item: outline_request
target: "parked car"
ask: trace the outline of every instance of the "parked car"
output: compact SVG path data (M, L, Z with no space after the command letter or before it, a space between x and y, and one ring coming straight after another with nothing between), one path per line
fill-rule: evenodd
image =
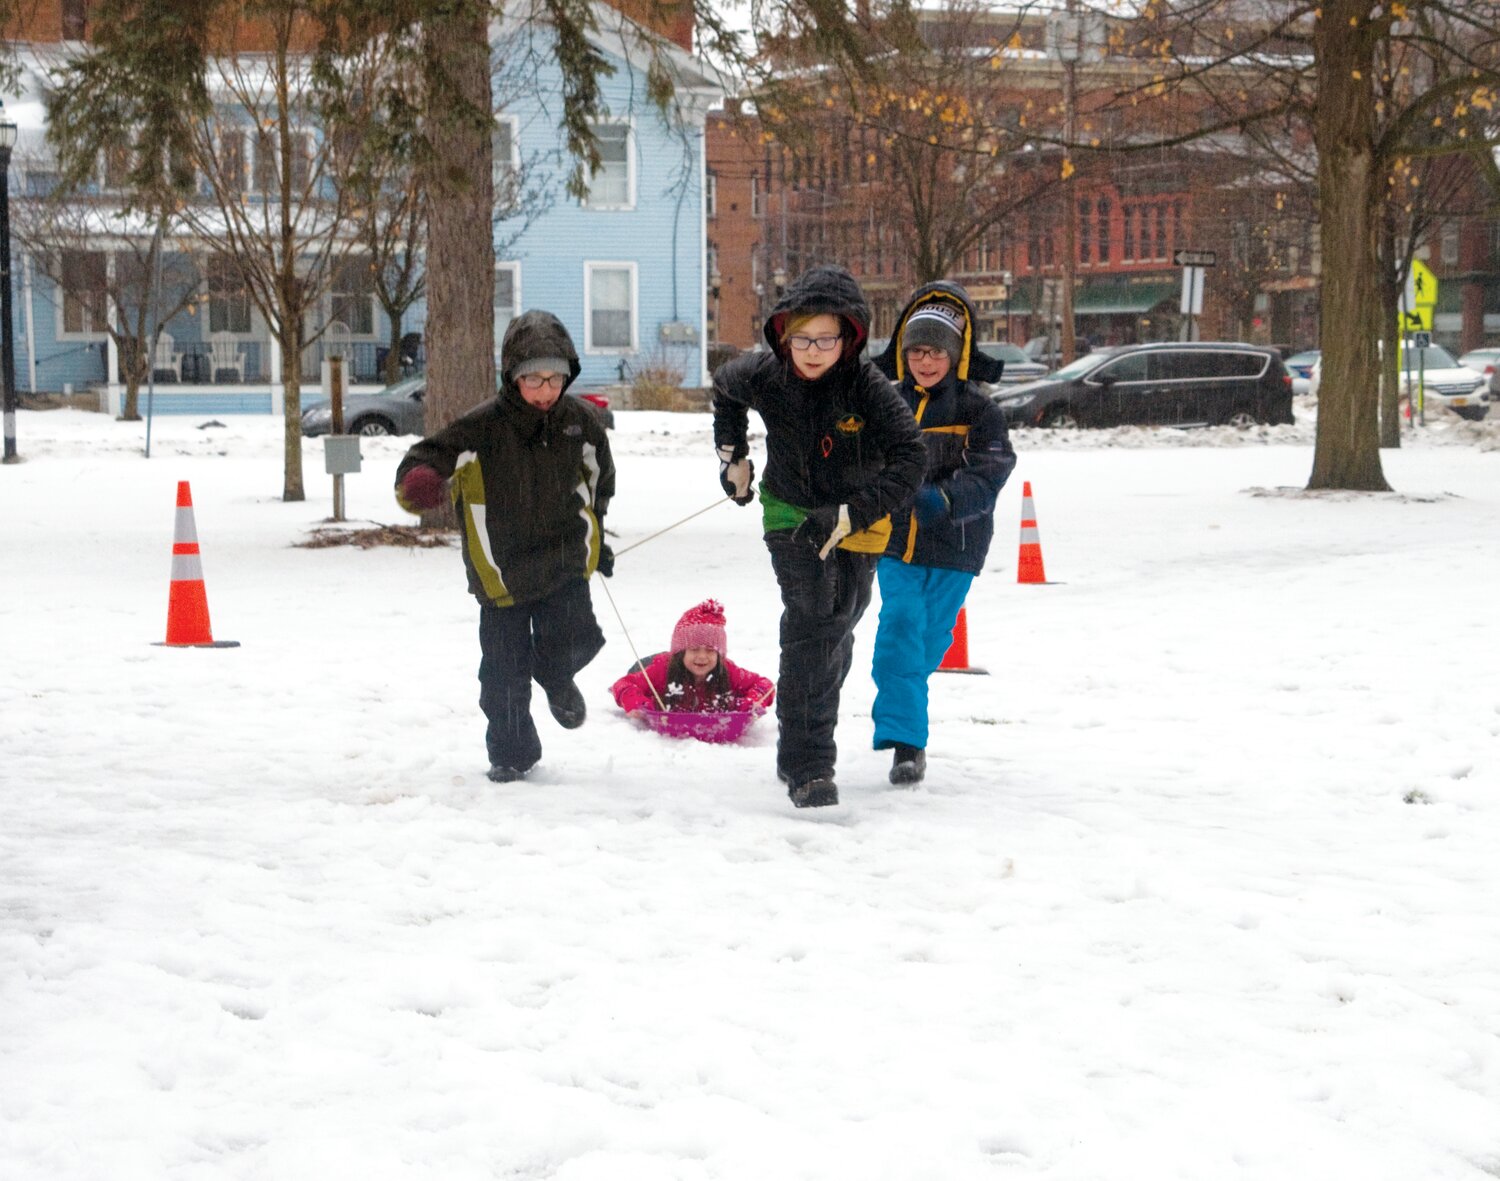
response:
M1430 409L1446 408L1463 418L1473 421L1483 420L1489 412L1490 395L1485 377L1481 372L1459 364L1446 349L1435 344L1423 349L1403 350L1399 369L1401 398L1409 400L1412 391L1421 383L1424 405ZM1316 397L1321 383L1321 357L1310 380L1310 392Z
M1482 348L1465 353L1458 358L1459 364L1481 373L1488 380L1488 389L1492 403L1500 399L1500 348Z
M1311 392L1310 382L1312 370L1320 355L1320 350L1314 349L1296 353L1288 357L1284 362L1293 379L1293 394L1304 395Z
M1037 336L1029 339L1021 349L1030 361L1043 365L1049 371L1057 368L1061 363L1061 355L1058 349L1060 342L1058 337ZM1075 340L1075 359L1089 354L1091 347L1087 339L1079 335Z
M370 436L424 434L424 400L426 380L425 374L404 379L373 393L348 393L343 400L346 433ZM332 407L328 400L320 400L307 406L302 415L302 434L308 437L330 434L332 428ZM568 394L588 402L601 414L606 428L613 428L614 420L609 398L604 394L570 388Z
M1028 357L1020 346L1004 342L980 342L977 347L988 356L1003 362L1003 369L999 384L1008 385L1030 382L1048 374L1047 366Z
M1036 382L1001 389L993 395L1011 425L1061 428L1124 425L1230 425L1243 428L1259 423L1293 423L1291 377L1275 349L1232 342L1160 342L1098 349Z

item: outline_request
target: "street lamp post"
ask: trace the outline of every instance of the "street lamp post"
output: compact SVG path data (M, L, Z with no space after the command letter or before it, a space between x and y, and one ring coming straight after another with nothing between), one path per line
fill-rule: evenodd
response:
M18 129L0 107L0 369L3 380L3 430L4 436L3 463L10 464L19 462L16 443L16 392L15 385L12 298L11 245L9 215L9 169L12 151L17 139Z

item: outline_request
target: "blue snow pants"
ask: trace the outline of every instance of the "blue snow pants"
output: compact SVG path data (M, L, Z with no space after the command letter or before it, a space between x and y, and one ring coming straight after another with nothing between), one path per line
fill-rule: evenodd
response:
M953 627L975 575L968 572L906 563L895 558L882 557L877 568L881 600L872 671L877 690L872 712L874 723L874 749L885 749L900 744L926 749L928 738L928 680L951 644Z

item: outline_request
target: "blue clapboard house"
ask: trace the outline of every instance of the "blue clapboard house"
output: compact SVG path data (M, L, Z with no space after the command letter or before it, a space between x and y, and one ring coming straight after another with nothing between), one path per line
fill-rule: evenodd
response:
M691 388L707 384L704 122L724 94L718 75L675 45L655 39L606 8L595 42L617 71L602 82L608 113L594 126L603 163L582 200L565 191L571 162L560 132L562 77L554 55L518 45L498 27L492 35L498 62L513 54L527 74L523 84L503 85L508 66L496 73L507 96L495 126L496 354L507 322L525 308L547 308L567 324L582 357L581 389L627 383L642 369L662 370ZM21 49L19 83L4 97L5 117L20 127L9 175L13 231L13 309L17 390L23 392L99 391L101 408L118 414L123 398L119 351L107 330L115 268L137 265L119 245L122 235L149 236L153 227L100 216L38 256L26 205L46 195L57 181L45 142L43 91L48 53ZM281 413L285 359L250 298L222 259L180 229L172 232L154 302L163 324L149 372L154 413ZM327 356L342 355L355 388L378 388L392 333L371 285L366 257L354 253L337 268L309 332L320 332L299 359L304 401L318 396ZM251 201L273 186L261 184L256 154L270 137L234 133L231 119L222 140ZM646 99L646 70L651 45L674 76L676 99L666 115ZM403 317L401 351L407 372L423 364L426 310L419 302ZM101 161L98 194L106 199L124 168Z

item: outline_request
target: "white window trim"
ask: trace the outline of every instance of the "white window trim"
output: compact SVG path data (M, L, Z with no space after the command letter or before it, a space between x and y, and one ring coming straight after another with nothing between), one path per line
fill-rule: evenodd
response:
M705 173L705 217L710 220L717 219L717 173L708 169Z
M522 293L522 270L520 261L496 261L495 271L508 270L512 273L513 298L512 319L519 316L524 305ZM497 332L493 345L494 357L497 373L500 369L503 338L503 333ZM493 277L492 279L492 301L493 297Z
M382 309L372 282L372 287L365 293L357 293L337 290L331 285L324 298L326 302L324 320L325 325L339 319L334 314L334 302L336 297L350 297L363 298L369 301L370 319L371 326L369 332L363 333L351 329L350 341L383 341L384 337L380 330ZM252 317L254 312L254 305L252 300ZM359 256L368 259L368 254Z
M623 119L617 120L606 119L593 123L595 127L614 126L622 126L626 128L625 147L627 174L627 197L625 203L594 203L586 196L581 202L582 208L594 211L626 211L635 209L637 202L636 133L632 121Z
M508 125L510 134L510 156L507 167L511 175L518 175L520 170L520 160L519 137L520 133L519 116L502 114L494 116L495 125L504 124ZM499 188L501 178L498 163L492 160L492 198L498 211L508 211L515 207L514 203L502 207L500 203Z
M640 315L638 285L638 263L631 261L585 260L584 265L584 350L586 354L599 355L631 355L639 352L639 327ZM628 346L595 346L592 339L592 276L595 270L616 270L627 269L630 277L630 342Z
M214 296L209 274L206 268L201 272L199 289L201 301L201 330L205 344L214 336L230 337L238 341L245 342L261 339L261 334L257 332L257 307L247 291L243 296L248 306L247 329L243 332L228 328L217 330L211 329L212 317L211 304L216 298L229 299L239 297L227 296Z
M67 296L64 284L60 281L54 281L55 340L59 342L70 341L96 341L108 339L108 324L102 325L86 331L76 332L66 330L66 302ZM85 249L79 253L103 254L105 258L106 273L104 298L106 318L114 314L108 292L110 276L109 270L111 263L107 252Z

